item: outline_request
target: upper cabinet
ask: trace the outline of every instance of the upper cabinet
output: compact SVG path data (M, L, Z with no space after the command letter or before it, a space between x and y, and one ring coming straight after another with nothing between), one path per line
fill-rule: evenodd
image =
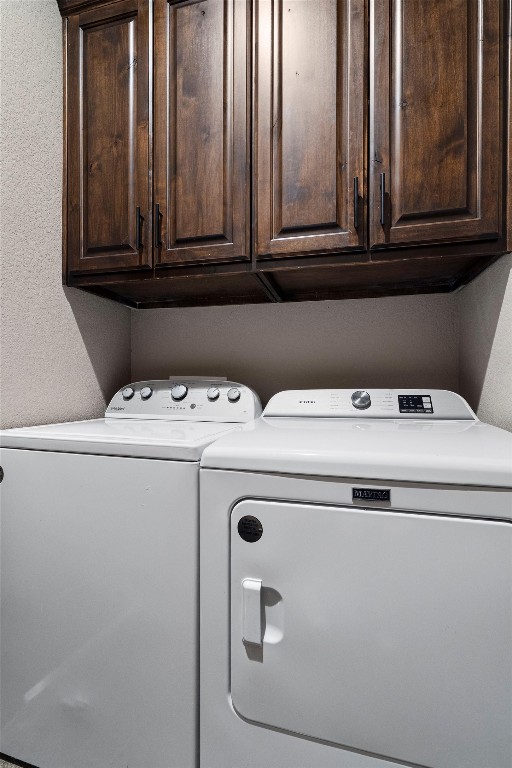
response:
M67 218L67 251L69 272L124 270L152 266L151 201L151 155L149 151L150 93L150 46L151 36L149 0L121 0L107 5L100 5L70 16L67 23L66 68L67 110Z
M499 238L501 229L502 119L502 93L500 83L500 68L504 39L501 19L504 3L492 0L372 0L370 8L371 70L370 109L370 246L438 243Z
M154 141L155 261L157 265L201 264L215 261L250 259L250 181L250 74L248 6L245 0L155 0L154 46Z
M337 251L364 246L366 237L364 205L365 189L365 117L367 108L365 55L366 51L365 0L255 0L254 180L255 222L255 252L258 257Z
M506 250L512 227L512 200L506 198L510 100L510 0L115 0L57 0L65 18L66 60L65 282L138 306L150 306L313 299L452 290L468 281Z

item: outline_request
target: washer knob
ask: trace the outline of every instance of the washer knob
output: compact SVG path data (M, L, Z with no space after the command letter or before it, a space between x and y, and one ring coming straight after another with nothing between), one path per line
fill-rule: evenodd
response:
M147 400L152 396L153 392L152 388L148 386L144 387L140 390L141 399L143 400Z
M240 391L236 388L232 388L228 390L227 397L229 402L234 403L238 402L241 396Z
M371 406L371 399L369 393L365 391L357 391L352 394L351 399L352 404L356 409L361 410L365 410Z
M124 400L129 400L134 396L135 392L135 391L133 387L126 387L126 388L122 390L122 396Z
M219 389L216 387L212 387L207 390L207 397L209 401L213 402L219 399L220 393Z
M179 401L183 400L186 396L188 392L188 387L182 384L178 384L173 386L171 390L171 396L174 401Z

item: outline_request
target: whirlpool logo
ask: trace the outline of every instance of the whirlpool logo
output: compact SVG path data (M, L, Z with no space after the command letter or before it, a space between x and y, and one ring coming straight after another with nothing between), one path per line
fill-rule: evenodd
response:
M354 488L352 488L352 497L353 501L357 500L372 501L390 501L390 489Z

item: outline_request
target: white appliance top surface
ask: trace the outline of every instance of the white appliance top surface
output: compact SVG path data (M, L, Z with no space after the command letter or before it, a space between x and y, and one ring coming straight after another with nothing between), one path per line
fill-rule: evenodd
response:
M222 379L199 377L177 377L170 380L151 380L128 384L115 393L106 410L105 419L62 423L0 431L0 446L11 448L133 457L198 461L205 447L218 437L231 431L239 429L242 423L252 420L261 414L261 406L258 396L247 386Z
M241 428L240 432L223 437L207 448L202 458L201 466L211 468L318 476L361 478L381 480L512 488L512 433L479 422L462 399L454 395L467 415L458 419L421 414L419 418L412 418L410 413L395 415L391 418L359 416L329 418L273 416L265 415L275 411L271 400L262 418ZM314 400L314 395L302 391L301 400ZM436 393L430 392L435 411ZM425 391L421 390L417 394L423 396Z
M240 425L205 422L171 422L156 420L125 420L108 418L94 420L73 422L7 430L0 432L0 446L11 448L150 458L155 458L197 461L205 447L218 437L236 429L240 429Z

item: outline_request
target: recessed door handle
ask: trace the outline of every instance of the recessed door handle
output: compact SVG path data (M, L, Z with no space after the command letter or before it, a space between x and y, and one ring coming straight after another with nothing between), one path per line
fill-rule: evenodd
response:
M263 640L262 635L261 599L262 581L258 579L247 578L242 581L243 603L243 625L242 630L243 642L255 645L261 645Z

